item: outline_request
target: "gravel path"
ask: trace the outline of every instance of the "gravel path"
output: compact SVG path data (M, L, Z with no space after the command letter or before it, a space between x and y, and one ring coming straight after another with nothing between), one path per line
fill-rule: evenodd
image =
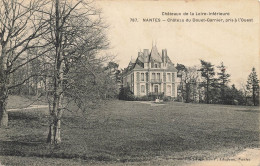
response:
M37 109L43 108L47 108L50 106L46 105L31 105L31 106L23 108L22 108L8 109L7 111L9 112L23 110Z

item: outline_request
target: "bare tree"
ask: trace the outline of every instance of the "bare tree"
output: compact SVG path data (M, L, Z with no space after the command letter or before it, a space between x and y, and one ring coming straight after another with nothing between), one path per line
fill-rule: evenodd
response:
M197 66L193 66L191 67L187 67L187 69L185 73L184 80L185 84L186 98L186 102L191 102L189 101L197 102L199 96L198 95L200 89L199 85L200 81L199 82L200 76L200 72L199 74L198 68Z
M199 85L200 81L200 74L197 66L194 66L190 67L185 67L185 70L182 71L181 77L183 88L183 94L185 101L186 102L188 103L192 101L195 102L197 101L199 96L198 92L200 89Z
M43 28L47 25L44 19L40 19L45 15L41 12L39 12L41 7L45 6L47 3L46 1L36 0L25 1L19 0L1 0L0 3L0 126L8 126L8 114L6 109L8 94L8 90L23 84L30 78L28 77L19 81L12 85L11 85L9 80L11 75L34 59L38 58L41 54L26 59L26 50L38 47L44 47L44 45L39 38L44 33Z
M91 3L81 0L77 1L61 0L54 0L49 15L50 20L49 23L50 34L45 39L51 42L55 49L53 50L53 55L49 60L53 69L51 83L51 93L52 95L50 99L50 113L51 117L48 137L46 141L52 144L57 144L61 142L61 120L63 112L67 108L70 98L77 103L80 108L85 96L94 92L92 85L96 84L97 76L96 72L98 67L94 64L101 64L100 59L96 58L97 52L107 46L107 42L104 33L105 26L102 25L102 19L100 16L100 12L93 7ZM90 90L90 88L82 89L82 87L92 87Z

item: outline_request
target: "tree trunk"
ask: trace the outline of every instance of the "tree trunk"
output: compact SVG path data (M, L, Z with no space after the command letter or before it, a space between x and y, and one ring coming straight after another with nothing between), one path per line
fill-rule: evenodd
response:
M8 115L6 107L7 105L8 94L8 90L6 86L6 79L5 79L6 77L2 77L3 76L2 74L4 73L1 73L0 76L1 78L2 76L0 84L0 128L1 126L5 127L8 126Z
M222 104L223 104L226 102L225 99L226 101L225 96L225 80L223 78L222 87Z
M6 47L2 46L2 50L0 58L0 127L4 127L8 126L8 114L6 108L8 96L8 90L7 85L8 81L7 68L7 57L5 53L5 48Z
M64 61L62 51L62 36L60 24L61 19L59 15L59 0L56 0L55 5L56 25L55 24L56 29L55 34L56 38L55 43L56 50L55 51L55 59L54 74L53 101L52 110L50 111L51 115L52 121L49 128L49 134L47 140L47 142L53 144L57 144L61 143L61 126L60 121L62 114L62 110L63 110L62 106L63 90L63 75Z
M189 103L190 101L190 83L186 83L186 103Z
M184 93L183 90L183 84L182 75L181 78L181 102L183 102Z
M209 79L207 79L207 81L206 85L207 83L206 88L206 103L209 104Z
M253 98L253 103L255 107L256 105L256 98L255 91L256 91L254 87L256 85L253 85L253 92L252 90L253 96L252 94Z
M0 127L4 127L8 126L8 114L6 109L7 101L6 101L7 99L1 99L0 104ZM2 96L0 97L2 98Z
M53 144L57 144L61 143L61 120L59 119L54 119L52 123L50 124L49 128L49 132L47 140L47 143Z
M54 91L55 91L54 96L53 107L51 111L50 110L51 116L51 123L49 127L49 133L47 139L47 143L56 144L62 143L61 142L61 119L63 110L62 105L62 98L63 96L60 90L62 89L61 84L58 84Z
M26 81L27 87L27 92L29 96L30 94L30 79L29 79ZM30 74L29 73L29 63L27 63L26 66L26 78L30 78L29 77ZM29 60L29 56L28 58L29 54L27 57L27 62Z

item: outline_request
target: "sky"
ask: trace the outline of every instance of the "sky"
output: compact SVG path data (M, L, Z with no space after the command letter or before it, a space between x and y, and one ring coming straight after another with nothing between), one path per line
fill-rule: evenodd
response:
M256 67L259 74L259 67L259 4L256 0L238 1L230 1L98 1L97 6L101 8L103 12L102 16L109 26L107 34L111 44L111 48L105 51L118 56L115 59L120 68L126 68L131 58L136 59L139 51L145 49L151 49L152 45L156 45L160 54L162 49L167 49L168 55L174 64L180 63L186 66L200 65L200 59L208 61L217 66L222 62L227 66L227 71L231 76L231 83L239 87L241 84L245 84L248 76L250 74L252 67ZM194 19L192 18L201 19L205 18L218 19L223 19L224 21L219 23L193 22L167 22L171 19ZM205 13L214 12L229 13L229 16L202 16L195 13ZM251 22L227 22L228 19L239 19L241 18L254 20ZM162 15L162 12L181 13L181 16L168 16ZM144 18L155 18L160 19L160 22L143 22ZM136 18L139 22L131 22L129 18ZM185 16L182 14L186 11L189 15ZM190 12L194 13L196 15L190 15Z

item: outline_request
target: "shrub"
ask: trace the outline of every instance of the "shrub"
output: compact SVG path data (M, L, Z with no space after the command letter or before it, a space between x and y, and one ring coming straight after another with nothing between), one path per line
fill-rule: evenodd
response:
M148 96L149 100L154 101L154 100L160 98L158 99L163 99L164 95L164 93L149 93Z
M126 100L131 101L135 100L135 97L133 93L130 89L129 87L124 87L120 89L119 98L119 100Z
M138 101L150 101L149 97L147 96L142 96L140 97L135 97L135 100Z
M163 99L163 101L172 101L173 99L173 98L169 96L165 96L161 99Z

